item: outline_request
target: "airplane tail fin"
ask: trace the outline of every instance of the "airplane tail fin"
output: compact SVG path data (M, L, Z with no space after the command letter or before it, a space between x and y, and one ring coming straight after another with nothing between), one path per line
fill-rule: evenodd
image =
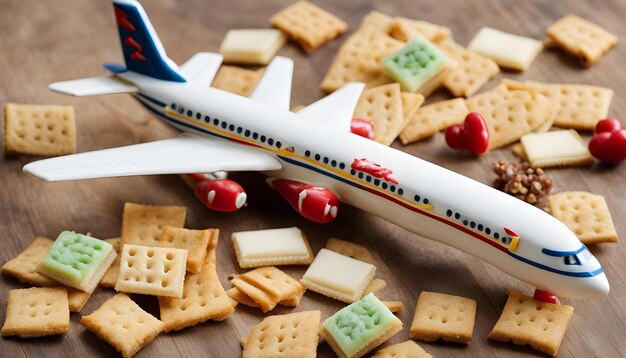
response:
M186 82L185 78L181 74L177 66L173 61L167 57L164 48L145 11L139 2L135 0L113 0L114 10L127 69L147 76L163 80L177 82Z

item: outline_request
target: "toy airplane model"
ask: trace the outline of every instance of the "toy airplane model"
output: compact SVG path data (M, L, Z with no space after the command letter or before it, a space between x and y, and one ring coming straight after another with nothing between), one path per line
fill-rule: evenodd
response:
M377 215L413 232L467 252L544 291L571 298L601 298L609 293L609 284L598 261L566 226L545 212L497 190L418 158L351 133L350 127L353 111L364 85L351 83L297 113L289 111L293 63L290 59L277 57L271 62L253 93L248 98L209 87L221 63L221 55L209 53L196 54L180 68L168 58L143 8L135 0L114 0L114 8L126 65L106 65L113 75L50 84L52 90L77 96L117 93L129 93L166 125L183 134L171 139L38 161L24 166L25 171L45 180L52 181L149 174L202 173L221 171L261 171L267 174L272 185L304 216L317 222L328 222L336 216L340 201ZM227 211L241 207L247 198L242 190L221 189L210 180L202 180L197 192L207 205L222 200Z

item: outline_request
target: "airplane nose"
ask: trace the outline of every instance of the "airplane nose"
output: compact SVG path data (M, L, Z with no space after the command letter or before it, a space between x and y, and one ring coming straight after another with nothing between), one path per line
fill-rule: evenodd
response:
M610 286L605 274L601 273L591 278L588 278L589 282L585 286L584 292L580 292L580 298L596 299L600 299L606 297L610 290Z

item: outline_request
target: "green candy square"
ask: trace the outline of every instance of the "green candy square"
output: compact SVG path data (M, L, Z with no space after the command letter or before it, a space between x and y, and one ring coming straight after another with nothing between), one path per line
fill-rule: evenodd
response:
M391 78L400 84L403 90L411 92L416 92L425 84L439 73L447 65L448 61L446 57L433 45L425 39L415 38L403 48L396 52L383 58L382 65L384 72Z
M324 329L329 333L346 356L350 357L379 337L391 327L398 320L389 309L372 293L346 307L341 310L326 320L323 324Z
M38 266L38 271L56 279L61 282L68 285L73 286L72 284L79 285L90 278L113 249L112 245L105 241L101 240L85 235L69 231L63 231L58 237L50 249L48 253Z

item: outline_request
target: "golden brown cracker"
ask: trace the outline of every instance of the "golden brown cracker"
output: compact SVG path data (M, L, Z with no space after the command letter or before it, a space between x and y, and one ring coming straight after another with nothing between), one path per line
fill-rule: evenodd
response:
M82 317L80 323L90 331L114 347L124 357L130 357L151 342L157 335L163 331L164 325L162 322L146 312L134 302L125 293L119 293L105 302L95 311L89 315Z
M72 106L40 105L5 103L4 108L4 154L20 154L50 156L55 156L76 153L76 132L74 110Z
M310 52L327 42L342 34L347 30L348 26L345 22L329 12L307 1L298 1L275 14L270 19L271 24L287 34L289 38L298 43L305 51Z
M425 97L421 94L417 93L403 92L401 94L402 100L403 114L404 122L402 127L404 128L416 114L421 106L425 102Z
M403 302L399 301L380 301L393 313L398 313L402 311L403 307Z
M125 203L122 222L122 232L120 245L134 244L144 246L158 246L162 231L165 226L180 227L184 227L186 212L186 208L179 206L160 206L146 205L131 203Z
M265 313L271 310L278 304L278 300L263 290L245 281L238 277L236 277L231 280L231 284L245 295L251 298L261 310Z
M317 350L319 335L321 311L303 311L284 315L277 315L266 317L259 323L252 327L249 337L243 341L243 358L262 357L302 357L315 358L317 354Z
M381 279L377 279L375 278L367 285L362 295L362 297L364 297L371 293L378 295L379 292L386 287L387 287L387 283L385 280Z
M438 42L451 37L451 30L446 27L434 24L429 22L416 20L402 17L395 17L393 25L390 34L394 38L404 42L409 42L414 36L420 36L432 42Z
M467 344L472 340L477 304L475 300L462 297L432 292L424 291L419 295L415 312L410 331L410 337L413 339L420 339L428 342L441 339L448 341Z
M413 341L409 340L401 343L390 345L376 352L371 358L432 358L432 355L428 354L423 348Z
M374 28L379 30L387 34L389 34L391 31L395 21L393 17L378 11L370 11L362 20L359 29L370 28Z
M511 341L519 345L529 344L535 349L555 357L560 346L574 311L573 307L566 305L549 303L537 301L518 292L509 289L507 293L508 298L502 314L487 338L493 340L506 342Z
M37 266L47 254L51 247L54 241L46 238L37 237L26 249L17 256L4 264L0 270L3 273L17 278L20 282L36 286L43 286L47 287L60 285L56 281L40 274L36 270Z
M70 312L80 312L84 306L91 296L91 294L80 290L68 287L67 292L68 303Z
M452 39L448 39L437 44L438 48L447 56L457 62L457 66L451 70L449 75L444 79L443 84L455 97L468 97L473 95L500 71L498 65L491 59L469 50L453 41Z
M252 92L261 78L264 72L263 69L253 70L241 68L234 66L222 65L218 71L212 84L212 87L218 88L227 91L244 96L249 96Z
M252 270L238 276L237 277L262 290L268 294L278 302L296 295L303 291L304 287L296 280L276 267L270 266L268 267L263 267Z
M219 229L194 230L169 226L165 226L161 235L159 243L159 247L169 247L188 250L186 268L187 272L196 273L200 271L206 255L208 247L213 240L217 240L219 233Z
M466 116L469 112L465 101L462 97L450 100L441 101L422 107L418 110L416 114L400 134L400 138L403 144L408 144L413 142L433 135L442 130L452 125L463 123Z
M178 330L209 320L223 320L235 311L231 299L223 288L216 271L216 255L217 237L211 244L200 272L187 274L181 298L159 297L160 317L165 325L165 331Z
M376 260L374 256L369 249L361 245L354 243L346 241L333 238L330 238L326 244L326 249L337 252L338 253L355 259L361 261L369 263L373 265L377 264Z
M618 242L619 240L607 203L603 196L581 191L574 191L555 194L548 197L549 208L552 215L562 222L572 230L584 244L592 244L604 242Z
M385 145L390 145L398 135L403 128L404 120L402 110L402 99L400 85L395 83L367 89L362 94L355 109L353 117L367 120L373 123L374 127L374 140Z
M504 91L494 90L467 99L466 103L469 111L481 114L487 125L489 133L489 149L494 149L517 141L524 135L536 129L546 122L553 115L554 107L546 97L534 91L508 90Z
M6 309L6 316L4 324L1 331L1 336L11 336L16 335L23 338L44 336L67 333L69 326L69 310L66 287L50 287L40 288L32 287L25 289L19 289L9 290Z
M561 18L551 25L546 31L547 38L546 45L559 47L569 54L578 58L583 66L588 67L600 60L609 50L617 45L618 39L615 35L600 26L578 16L570 14Z

